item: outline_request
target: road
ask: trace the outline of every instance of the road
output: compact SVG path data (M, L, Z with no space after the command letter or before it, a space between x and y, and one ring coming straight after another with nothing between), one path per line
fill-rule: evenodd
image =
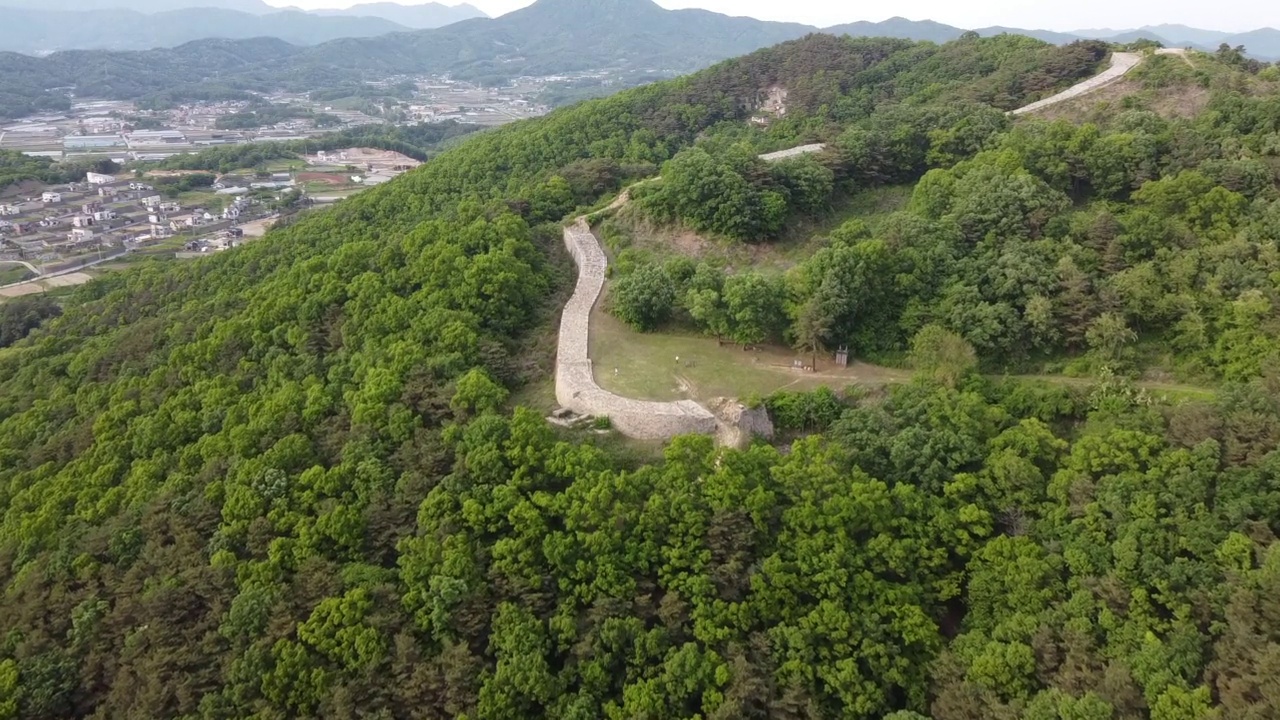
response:
M40 276L41 272L40 269L28 262L20 260L0 260L0 265L7 264L15 264L23 266L32 272Z

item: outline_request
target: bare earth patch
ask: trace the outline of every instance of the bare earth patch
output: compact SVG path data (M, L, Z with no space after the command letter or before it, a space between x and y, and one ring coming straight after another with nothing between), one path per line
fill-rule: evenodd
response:
M76 272L54 277L37 280L6 288L0 290L0 297L19 297L43 292L49 289L72 286L86 283L93 279L91 275L81 272Z
M1146 108L1166 118L1191 118L1204 110L1210 98L1210 89L1191 84L1182 84L1157 91L1147 91L1138 79L1124 79L1086 95L1038 111L1030 115L1045 120L1065 120L1073 123L1098 122L1113 116L1122 109L1121 102L1127 97L1144 95L1138 106Z

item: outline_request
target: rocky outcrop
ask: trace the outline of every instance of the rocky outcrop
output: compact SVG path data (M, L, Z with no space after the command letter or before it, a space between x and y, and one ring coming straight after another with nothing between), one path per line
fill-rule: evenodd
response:
M717 441L721 446L744 449L756 438L773 439L774 428L766 410L763 406L752 408L734 398L715 398L707 405L717 419Z

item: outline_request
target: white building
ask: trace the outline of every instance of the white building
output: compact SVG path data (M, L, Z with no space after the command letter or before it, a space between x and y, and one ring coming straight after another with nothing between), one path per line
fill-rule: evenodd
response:
M115 180L114 176L90 172L86 174L86 181L91 184L96 185L103 185L114 182Z
M63 202L61 193L49 191L47 191L41 194L41 201L45 203L50 203L50 204Z
M149 209L160 205L162 201L162 197L159 195L153 195L142 198L141 203Z
M84 242L90 240L94 237L93 231L87 228L74 228L68 235L68 239L72 242Z
M18 215L21 211L18 206L10 204L0 204L0 216L5 216Z

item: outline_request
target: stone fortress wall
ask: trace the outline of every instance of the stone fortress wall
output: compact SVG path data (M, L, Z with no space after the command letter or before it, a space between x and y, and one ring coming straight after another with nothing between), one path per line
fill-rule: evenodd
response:
M640 439L664 439L683 434L714 434L717 430L716 417L709 411L694 401L657 402L626 398L604 390L595 381L592 362L589 356L589 321L591 312L602 290L607 266L606 256L584 217L578 219L564 231L564 241L580 272L576 287L562 314L556 366L556 397L560 405L582 414L608 417L615 429L627 436Z
M602 291L606 273L607 259L585 216L579 217L564 232L564 241L579 270L576 287L562 314L556 365L556 397L560 405L580 414L608 417L615 429L627 436L640 439L666 439L683 434L716 434L726 424L705 407L691 400L660 402L626 398L602 389L596 382L589 352L589 317ZM1112 55L1111 66L1103 72L1051 97L1012 111L1016 115L1034 111L1097 90L1121 78L1142 60L1140 54L1116 52ZM761 155L761 159L770 162L823 151L825 145L813 144ZM629 194L625 189L608 209L617 209L628 202ZM1186 54L1180 50L1161 50L1159 54Z
M1109 68L1097 75L1073 86L1057 94L1014 110L1009 114L1018 115L1036 111L1094 91L1120 79L1141 61L1142 57L1139 53L1113 52L1111 58L1111 64Z

